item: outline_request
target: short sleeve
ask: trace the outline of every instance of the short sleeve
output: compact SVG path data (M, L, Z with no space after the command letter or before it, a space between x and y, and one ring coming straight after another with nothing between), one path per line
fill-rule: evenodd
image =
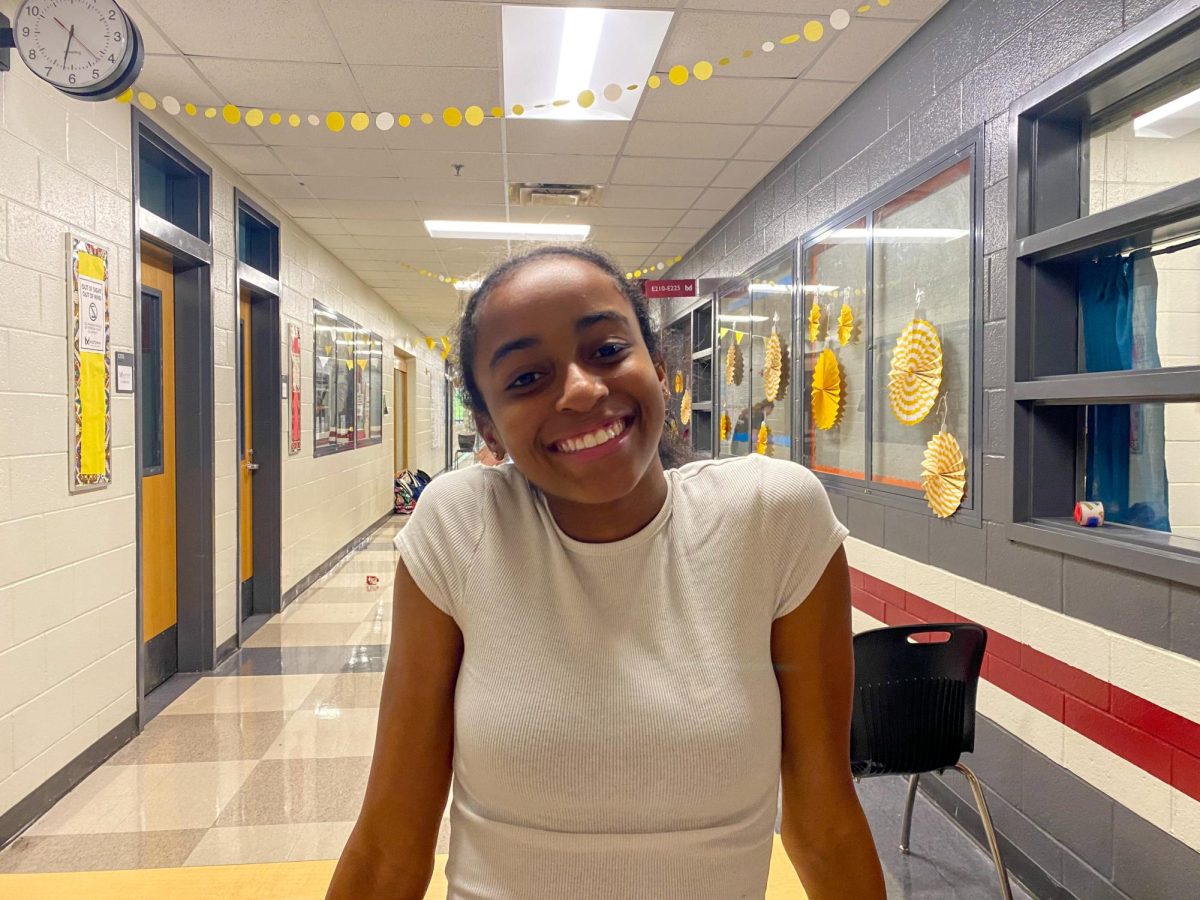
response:
M473 467L436 477L422 492L411 518L395 537L394 543L413 580L429 600L440 610L456 619L464 576L479 545L483 529L482 514L485 480L480 476L482 467Z
M777 575L775 619L794 611L810 594L836 551L841 546L849 532L835 517L825 488L813 473L801 465L785 461L764 460L760 469L761 489L764 506L763 525L769 532L762 537L773 548Z

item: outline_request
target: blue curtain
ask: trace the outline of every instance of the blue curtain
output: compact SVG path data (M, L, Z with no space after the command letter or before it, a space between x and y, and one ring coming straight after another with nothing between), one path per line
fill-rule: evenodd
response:
M1087 415L1086 498L1103 502L1107 520L1162 531L1170 531L1165 454L1164 415L1162 404L1114 405L1089 405ZM1159 367L1156 318L1157 277L1152 258L1130 259L1112 256L1081 264L1079 274L1079 299L1082 318L1085 368L1088 372L1128 371Z

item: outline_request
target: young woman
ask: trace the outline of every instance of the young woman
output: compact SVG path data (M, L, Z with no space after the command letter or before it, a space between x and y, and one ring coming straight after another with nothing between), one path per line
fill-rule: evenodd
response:
M668 386L645 300L602 255L582 248L547 247L506 262L488 276L466 306L460 329L460 375L479 429L492 452L512 465L472 468L435 479L397 542L401 554L374 761L363 807L328 892L334 900L423 897L432 872L436 840L453 772L448 879L451 900L725 900L764 896L782 779L782 841L812 900L884 900L879 860L849 773L852 655L845 536L818 481L802 466L757 456L672 466L662 446Z

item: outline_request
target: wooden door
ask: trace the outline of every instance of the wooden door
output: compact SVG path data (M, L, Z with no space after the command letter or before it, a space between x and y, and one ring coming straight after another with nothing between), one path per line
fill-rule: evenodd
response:
M142 397L139 431L143 454L142 485L142 587L143 637L145 644L145 689L147 693L178 670L177 615L177 542L175 407L175 333L173 264L169 255L149 245L142 245L141 343L142 359L139 387Z
M405 360L399 359L394 374L393 406L394 410L394 468L396 472L408 469L409 418L407 405L408 393L408 381L407 364Z
M241 360L239 387L239 477L240 591L243 620L253 613L254 540L253 481L257 465L254 458L253 437L253 376L251 326L251 296L243 286L239 299L239 337Z

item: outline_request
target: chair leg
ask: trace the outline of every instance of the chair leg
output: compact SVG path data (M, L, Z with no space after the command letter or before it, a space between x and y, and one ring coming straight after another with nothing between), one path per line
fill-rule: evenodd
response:
M909 848L912 814L919 781L919 774L912 774L909 779L905 808L903 818L899 850L906 856L910 852Z
M960 762L954 767L965 776L971 788L980 815L999 879L1002 897L1006 900L1013 900L1007 872L1003 862L993 824L982 788L976 776L966 765Z

